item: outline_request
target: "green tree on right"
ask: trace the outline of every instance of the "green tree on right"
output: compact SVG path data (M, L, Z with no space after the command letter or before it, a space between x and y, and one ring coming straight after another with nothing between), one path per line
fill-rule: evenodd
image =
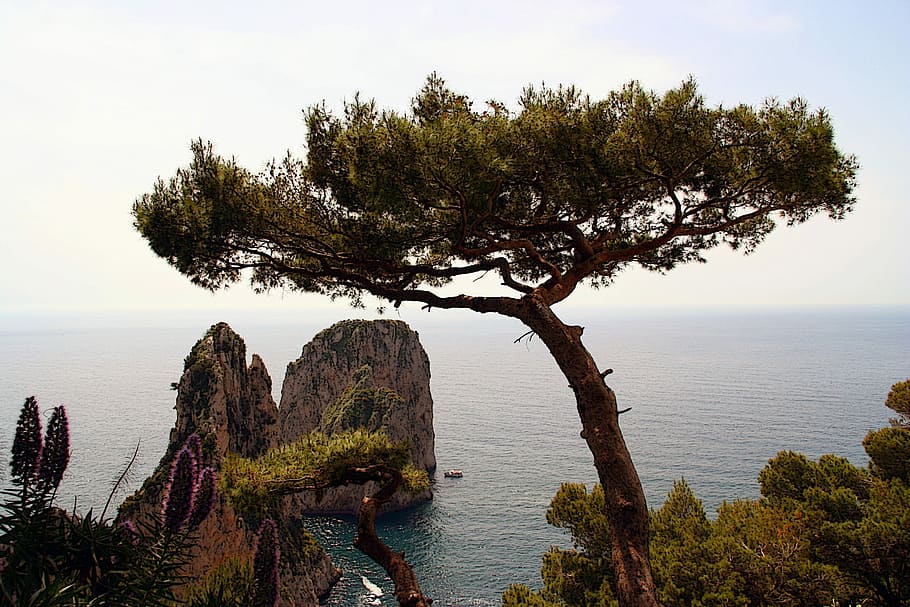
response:
M910 607L910 427L906 422L910 380L894 384L885 404L903 416L892 422L892 426L869 432L862 443L871 460L866 468L857 467L841 456L825 455L815 461L792 451L779 452L759 474L762 499L724 502L714 521L708 518L702 505L684 479L675 483L663 506L650 512L650 552L660 600L668 607L781 607L820 606ZM545 554L541 571L544 587L539 591L513 585L503 596L503 607L613 607L618 605L614 591L615 577L610 558L609 524L602 512L603 490L598 484L589 491L581 484L565 484L557 492L546 515L549 523L572 533L573 549L552 548Z
M892 387L886 399L886 405L897 413L898 417L890 420L893 427L894 426L906 428L910 427L910 379L901 382L895 383Z

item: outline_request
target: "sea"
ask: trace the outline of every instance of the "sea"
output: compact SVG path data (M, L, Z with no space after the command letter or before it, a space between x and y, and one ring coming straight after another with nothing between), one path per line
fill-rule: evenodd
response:
M860 442L869 430L887 425L890 411L882 405L891 385L910 376L910 307L830 307L791 308L573 309L563 314L564 320L585 327L583 339L602 367L614 369L607 379L625 412L620 422L651 507L660 507L675 480L686 479L712 516L723 501L758 498L757 472L780 450L795 450L814 458L832 452L862 466L868 462ZM419 507L379 519L379 534L414 565L423 589L439 606L499 606L501 593L515 582L539 588L541 557L551 546L570 547L571 536L546 524L545 509L562 482L596 483L592 458L579 435L581 429L572 394L543 345L515 321L491 316L438 310L401 316L417 331L431 362L438 471L433 482L434 500ZM0 457L7 460L19 410L26 396L36 395L46 415L57 403L67 405L72 433L72 461L58 496L62 506L100 514L119 475L138 445L139 455L126 488L113 496L113 505L138 486L159 462L175 419L173 390L189 349L214 322L226 321L245 339L248 355L260 353L270 372L277 403L286 366L316 333L338 320L364 316L341 307L337 310L93 312L0 312ZM309 526L345 573L325 604L339 607L377 604L374 584L384 592L377 602L393 606L392 585L383 571L353 548L353 520L328 517L308 519ZM442 473L451 467L463 470L463 478L445 478ZM0 465L0 485L8 483L8 468Z

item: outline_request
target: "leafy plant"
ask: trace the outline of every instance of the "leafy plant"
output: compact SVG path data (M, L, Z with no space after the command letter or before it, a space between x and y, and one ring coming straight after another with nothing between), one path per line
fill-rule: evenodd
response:
M4 491L0 511L0 603L12 606L170 606L176 604L174 592L176 585L185 581L180 571L186 562L193 539L193 530L208 516L214 501L215 479L211 468L199 469L194 451L198 441L189 440L174 463L160 516L136 525L130 522L119 525L90 511L82 515L67 512L55 505L56 492L68 465L70 456L68 420L64 406L54 408L45 433L42 438L38 401L30 396L22 407L12 448L11 469L12 488Z
M407 442L392 442L381 432L368 432L360 429L327 436L320 432L309 433L293 442L271 450L254 460L228 453L222 464L220 488L238 510L252 514L264 514L272 504L272 500L279 494L307 490L319 491L329 487L347 483L349 471L367 466L383 465L400 470L404 478L404 489L418 493L429 488L429 479L425 471L415 469L410 463L410 448Z

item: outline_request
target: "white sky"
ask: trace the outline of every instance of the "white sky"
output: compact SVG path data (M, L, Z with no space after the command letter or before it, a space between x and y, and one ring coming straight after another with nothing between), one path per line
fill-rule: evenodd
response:
M345 304L298 294L253 295L245 284L214 295L196 288L151 252L131 226L130 205L161 176L168 177L189 160L189 141L199 137L214 141L217 151L255 169L289 149L301 155L304 138L301 109L323 100L335 107L358 91L384 105L404 110L429 73L437 70L452 87L482 101L493 97L512 104L527 83L573 84L598 97L634 78L660 92L694 74L709 104L760 103L767 95L786 99L798 95L830 111L841 150L857 155L861 165L858 209L842 223L819 219L793 229L780 228L749 258L718 249L706 264L681 268L665 276L630 270L608 291L576 293L576 302L623 306L851 304L910 304L909 238L910 208L903 191L910 158L908 98L910 2L805 1L569 2L337 2L46 2L3 0L0 6L0 250L6 266L0 286L0 310L269 307L290 309Z

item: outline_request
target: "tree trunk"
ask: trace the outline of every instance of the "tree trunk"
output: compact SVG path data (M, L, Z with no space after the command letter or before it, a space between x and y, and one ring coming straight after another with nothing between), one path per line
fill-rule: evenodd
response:
M541 298L533 294L524 298L518 317L543 341L565 376L575 395L583 430L581 434L593 455L600 482L603 486L611 532L612 561L617 581L616 593L620 607L660 607L649 561L649 515L640 480L620 430L615 394L605 383L591 355L581 341L582 327L566 326Z
M395 594L399 607L429 607L433 601L422 593L418 580L410 564L406 561L404 553L394 552L379 538L375 530L375 520L381 506L390 500L403 482L401 473L396 469L386 466L374 466L367 469L358 469L349 471L347 476L358 478L364 477L377 480L384 483L374 495L364 497L358 512L357 534L355 538L354 545L386 571L395 584Z

